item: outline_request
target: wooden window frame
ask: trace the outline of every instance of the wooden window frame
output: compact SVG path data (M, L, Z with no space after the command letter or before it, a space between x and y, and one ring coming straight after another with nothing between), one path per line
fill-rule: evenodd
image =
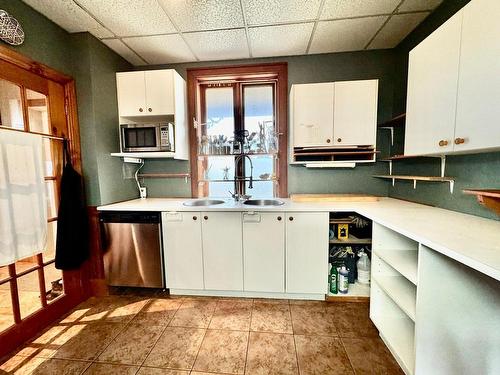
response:
M277 197L288 197L288 79L287 62L252 65L238 65L218 67L193 68L187 69L189 135L190 145L191 189L191 197L197 197L199 177L196 132L193 125L193 120L201 117L199 109L203 103L200 93L200 84L233 79L259 82L271 79L276 80L275 100L276 106L276 130L279 135L277 162L277 173L279 177L276 192ZM241 117L244 113L235 113L235 128L236 126L236 116Z

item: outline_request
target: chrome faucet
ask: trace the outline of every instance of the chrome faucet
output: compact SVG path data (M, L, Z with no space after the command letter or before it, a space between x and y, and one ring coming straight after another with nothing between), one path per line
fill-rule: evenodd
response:
M250 163L250 178L248 188L253 190L253 164L251 159L248 155L244 154L239 154L235 159L235 165L234 188L234 193L229 192L233 198L237 201L249 199L252 196L242 194L240 190L240 186L239 182L241 181L245 182L245 175L239 176L236 174L238 169L238 164L242 159L247 158Z

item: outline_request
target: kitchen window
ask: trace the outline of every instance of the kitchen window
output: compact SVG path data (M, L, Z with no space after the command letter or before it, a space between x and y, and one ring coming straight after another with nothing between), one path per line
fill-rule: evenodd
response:
M189 87L195 86L194 92L188 92L191 104L196 103L194 114L196 128L191 141L191 154L195 156L191 164L193 175L192 184L193 196L228 198L236 190L241 194L250 195L254 198L265 198L286 196L286 78L286 64L281 64L268 65L231 68L223 68L192 70L188 72ZM245 144L240 151L234 147L238 144L236 134L245 134ZM270 69L265 73L256 71Z

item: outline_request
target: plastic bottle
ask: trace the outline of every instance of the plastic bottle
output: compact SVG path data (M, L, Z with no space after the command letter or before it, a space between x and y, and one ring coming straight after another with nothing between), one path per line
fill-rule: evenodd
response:
M330 294L337 294L338 292L337 286L338 272L337 268L333 266L330 264L329 283Z
M349 286L348 279L348 270L344 267L346 266L341 266L343 267L339 270L338 283L338 289L339 293L343 294L347 294L348 292L348 284Z
M358 277L358 282L364 284L369 284L370 282L370 276L371 264L370 260L365 252L362 251L359 255L359 259L357 263Z

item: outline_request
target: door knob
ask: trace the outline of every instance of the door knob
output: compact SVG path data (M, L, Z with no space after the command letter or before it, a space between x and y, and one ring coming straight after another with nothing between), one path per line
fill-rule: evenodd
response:
M281 221L282 219L281 215L280 217L279 215L277 218L278 221Z
M463 138L456 138L454 141L455 144L457 145L465 143L465 139Z
M139 108L139 112L143 112L143 108Z
M338 137L337 142L341 142L342 140L343 139L339 138Z
M148 111L151 112L152 112L152 108L148 108Z
M204 216L204 220L208 220L208 216Z
M293 217L289 217L289 221L293 221L295 219Z
M197 216L193 216L193 220L197 220Z
M326 139L326 142L329 143L331 142L331 139Z
M448 145L448 141L446 140L440 140L439 142L439 146L442 147L446 146Z

